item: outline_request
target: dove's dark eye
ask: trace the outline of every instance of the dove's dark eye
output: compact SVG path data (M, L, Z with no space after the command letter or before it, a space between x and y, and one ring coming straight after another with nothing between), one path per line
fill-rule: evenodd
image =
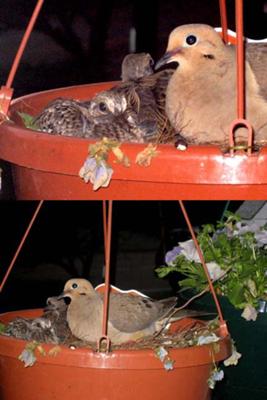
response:
M190 35L186 37L186 43L191 46L192 45L194 45L197 41L197 37L193 35Z
M106 112L107 111L107 107L105 103L104 102L100 102L99 105L99 110L103 112Z
M79 286L78 285L77 283L73 283L72 286L73 289L75 289Z

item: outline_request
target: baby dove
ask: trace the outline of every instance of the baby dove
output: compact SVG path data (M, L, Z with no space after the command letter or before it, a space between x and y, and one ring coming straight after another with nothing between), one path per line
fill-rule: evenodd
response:
M122 66L122 81L109 90L100 92L88 101L80 101L73 99L58 98L49 103L34 119L33 123L40 131L67 136L72 136L95 139L100 139L105 137L123 142L147 143L151 142L172 142L174 132L166 116L165 109L165 98L167 85L173 70L168 69L157 73L153 73L152 65L153 61L149 54L142 53L140 54L131 54L125 57Z
M122 81L129 81L133 80L134 81L140 78L147 76L152 75L154 72L153 68L154 62L150 54L146 53L132 53L125 56L123 60L122 65L121 77Z
M41 343L60 343L67 339L71 334L66 319L67 307L63 299L59 299L56 297L51 297L47 299L47 307L45 308L43 313L40 317L32 319L20 317L15 318L14 320L10 321L5 330L4 334L20 339L32 341L34 340Z

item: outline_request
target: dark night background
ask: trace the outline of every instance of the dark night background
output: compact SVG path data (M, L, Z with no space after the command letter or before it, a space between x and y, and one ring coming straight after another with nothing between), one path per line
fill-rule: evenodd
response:
M18 258L1 296L1 310L44 306L47 297L60 293L66 280L71 277L80 276L89 278L95 286L103 281L103 267L104 263L103 252L102 202L86 201L76 202L52 201L44 203ZM190 238L185 222L178 203L173 201L137 201L133 202L119 201L113 204L112 252L111 267L111 283L125 289L135 288L155 297L170 295L177 290L176 278L170 282L157 278L153 269L164 262L164 253L180 241ZM1 257L1 278L2 278L12 258L33 214L38 202L24 202L4 202L0 203L1 233L0 251ZM214 202L184 202L194 228L220 219L227 203L222 201ZM241 202L231 202L228 209L235 211Z
M213 0L144 0L108 0L68 0L46 0L41 11L14 82L15 97L30 92L63 86L93 82L120 79L120 67L122 59L129 51L129 33L131 28L136 28L136 52L145 51L151 53L155 59L161 57L166 47L169 33L176 26L187 23L205 23L215 26L220 26L219 1ZM4 84L20 40L35 4L34 0L10 0L0 2L0 83ZM254 38L262 38L267 36L267 17L264 0L244 0L244 23L246 36ZM229 28L234 29L234 0L227 0Z

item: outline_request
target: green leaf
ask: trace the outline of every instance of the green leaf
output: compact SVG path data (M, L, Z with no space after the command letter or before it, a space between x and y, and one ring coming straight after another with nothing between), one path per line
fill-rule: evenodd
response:
M19 115L23 121L24 124L26 128L32 129L34 130L38 130L38 128L36 124L34 122L35 117L29 114L22 112L18 112Z
M241 221L240 216L227 212L224 220L216 223L203 225L197 234L197 238L204 256L206 263L212 262L216 262L225 272L224 276L215 282L215 286L222 295L226 296L235 307L241 309L248 305L257 308L259 300L263 299L267 299L267 247L258 243L254 232L242 229L242 225L236 223ZM163 277L174 271L179 272L182 276L178 283L184 288L193 288L198 291L203 290L207 285L207 280L202 264L188 260L184 255L179 255L175 260L172 267L166 266L162 266L157 272ZM267 234L267 224L258 230Z
M228 297L230 302L235 306L239 308L241 304L242 304L245 302L244 289L243 284L238 282L234 282L236 283L231 283L231 287L228 288Z
M0 321L0 334L4 332L5 332L6 326L2 323Z
M192 278L187 278L185 279L184 279L180 281L179 282L181 286L186 287L196 287L196 280Z
M177 271L177 267L169 266L161 266L163 267L159 267L155 269L156 272L160 278L162 278L166 276L170 273L176 271Z

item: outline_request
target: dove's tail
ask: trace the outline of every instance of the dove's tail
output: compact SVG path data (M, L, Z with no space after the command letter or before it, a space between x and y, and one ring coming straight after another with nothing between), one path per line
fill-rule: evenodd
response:
M196 317L198 318L206 316L213 315L213 317L216 313L199 310L183 309L177 309L176 313L174 308L171 316L169 321L172 322L185 318L191 318Z
M159 300L155 300L158 304L160 303L162 307L161 314L159 318L162 319L167 317L172 314L174 310L177 305L178 298L175 296L173 297L171 297Z
M171 323L180 320L184 318L191 318L195 317L199 318L204 316L213 315L213 317L215 313L208 312L204 311L200 311L187 309L179 309L175 310L175 306L170 312L165 315L166 316L159 321L158 320L158 324L156 327L156 331L155 335L157 336L158 335L162 332L169 328L170 324Z

